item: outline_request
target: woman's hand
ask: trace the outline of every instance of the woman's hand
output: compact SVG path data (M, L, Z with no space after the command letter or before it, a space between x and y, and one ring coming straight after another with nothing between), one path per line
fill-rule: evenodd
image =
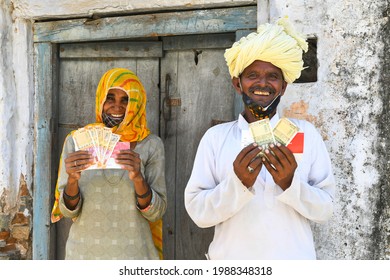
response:
M135 152L132 150L122 150L117 153L114 156L117 164L121 165L123 169L127 170L128 172L129 179L134 181L135 180L143 178L141 171L141 160L139 154Z
M131 150L120 150L115 156L117 164L121 165L123 169L127 170L128 172L129 179L133 181L134 185L134 189L136 194L136 198L139 206L142 209L147 207L150 203L152 196L152 192L149 186L145 180L141 172L141 160L139 154Z
M69 177L69 179L78 181L80 179L81 173L81 172L95 163L95 159L92 154L88 151L84 151L80 150L69 154L67 158L65 159L65 163L66 171Z
M95 159L91 153L87 151L80 150L69 154L65 161L65 165L66 171L68 175L67 185L64 190L64 200L67 207L71 210L75 209L80 199L80 192L78 184L78 180L79 180L81 176L81 172L87 168L95 163Z

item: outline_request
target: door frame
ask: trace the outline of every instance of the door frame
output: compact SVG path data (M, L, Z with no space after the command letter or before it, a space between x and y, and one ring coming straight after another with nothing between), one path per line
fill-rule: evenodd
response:
M57 140L58 112L58 95L59 43L71 43L132 39L149 37L222 33L236 32L238 30L251 30L257 27L257 6L246 6L244 7L224 8L162 13L103 18L92 20L87 18L34 23L34 82L35 86L34 111L34 171L33 188L34 192L33 207L33 259L54 259L55 228L50 221L50 215L54 197L55 176L53 176L52 168L58 163L54 162L55 153L53 149Z

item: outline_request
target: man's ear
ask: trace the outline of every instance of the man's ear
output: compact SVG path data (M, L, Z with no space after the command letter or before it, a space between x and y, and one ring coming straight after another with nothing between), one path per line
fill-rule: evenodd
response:
M288 83L285 81L283 81L282 89L281 92L281 96L283 96L287 87Z
M232 83L234 88L238 94L241 94L242 92L240 83L240 79L236 77L233 77L232 79Z

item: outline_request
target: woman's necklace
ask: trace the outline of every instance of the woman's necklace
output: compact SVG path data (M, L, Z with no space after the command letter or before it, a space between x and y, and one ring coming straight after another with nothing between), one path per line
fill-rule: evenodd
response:
M126 172L126 170L113 170L111 169L107 170L103 169L103 176L104 178L110 186L114 186L118 184L123 178L123 177ZM120 177L119 175L121 171L122 175ZM112 175L107 175L106 172L109 174L111 174Z

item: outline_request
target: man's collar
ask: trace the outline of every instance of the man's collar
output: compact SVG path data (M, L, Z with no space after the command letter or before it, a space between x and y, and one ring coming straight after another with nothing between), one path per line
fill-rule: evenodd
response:
M246 120L242 115L243 114L239 114L238 121L238 127L242 130L248 130L249 128L249 124ZM276 113L270 120L271 127L274 127L279 120L280 118L278 111Z

